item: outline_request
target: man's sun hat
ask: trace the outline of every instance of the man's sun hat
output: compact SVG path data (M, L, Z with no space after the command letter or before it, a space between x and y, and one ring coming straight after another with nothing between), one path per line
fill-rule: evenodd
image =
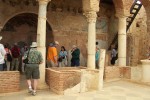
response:
M37 47L37 42L32 42L31 46L29 47Z
M78 46L74 45L73 44L72 48L76 48Z
M54 44L59 45L59 42L57 41L54 42L56 43Z

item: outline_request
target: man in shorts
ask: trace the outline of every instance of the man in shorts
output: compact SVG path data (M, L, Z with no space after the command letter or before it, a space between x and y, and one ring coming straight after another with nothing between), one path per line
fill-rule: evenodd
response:
M29 92L30 93L32 93L32 95L36 95L36 91L38 83L38 79L40 78L39 65L40 64L43 62L43 58L41 52L37 51L37 44L36 42L32 42L32 45L30 46L31 48L26 52L25 53L23 59L29 58L28 59L28 63L24 66L26 66L25 73L27 81ZM33 84L32 82L33 79Z

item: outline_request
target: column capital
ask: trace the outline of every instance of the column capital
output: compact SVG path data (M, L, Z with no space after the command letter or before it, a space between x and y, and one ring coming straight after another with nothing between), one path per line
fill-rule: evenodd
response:
M46 4L52 0L36 0L40 3L38 4Z
M96 11L86 11L88 12L84 12L83 15L85 15L87 18L87 20L90 24L91 22L96 23L97 15Z

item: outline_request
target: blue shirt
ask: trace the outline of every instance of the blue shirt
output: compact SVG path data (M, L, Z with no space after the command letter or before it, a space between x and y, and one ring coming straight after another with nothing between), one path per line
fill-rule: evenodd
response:
M67 51L60 51L59 56L60 57L66 57L67 55Z
M95 57L96 61L98 61L100 56L100 51L98 50L97 49Z

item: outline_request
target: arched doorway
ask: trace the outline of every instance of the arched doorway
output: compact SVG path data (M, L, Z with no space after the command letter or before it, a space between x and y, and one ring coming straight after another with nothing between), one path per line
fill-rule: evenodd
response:
M1 32L0 31L1 36L3 36L2 44L3 43L10 43L8 44L13 45L15 43L19 43L17 44L21 47L23 43L28 43L26 44L30 45L32 41L36 41L37 35L37 24L38 18L37 14L31 13L23 13L19 14L15 16L8 20L6 24L4 26ZM52 29L48 22L46 24L46 45L50 44L48 43L54 40L53 39Z

